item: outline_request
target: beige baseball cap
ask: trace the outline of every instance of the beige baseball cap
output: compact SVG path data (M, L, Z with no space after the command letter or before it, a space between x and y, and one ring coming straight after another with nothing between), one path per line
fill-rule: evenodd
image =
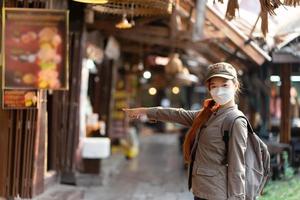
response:
M225 62L220 62L208 66L208 72L205 81L206 82L210 79L214 77L221 77L227 79L237 79L237 72L235 68L230 64Z

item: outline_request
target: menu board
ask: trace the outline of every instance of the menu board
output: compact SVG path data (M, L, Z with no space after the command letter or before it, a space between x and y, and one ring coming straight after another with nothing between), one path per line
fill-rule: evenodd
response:
M3 41L3 89L46 89L57 90L68 89L68 11L40 9L27 9L5 8L3 12L3 25L2 29Z
M37 108L38 96L38 92L35 90L3 90L3 94L2 105L3 109L30 109Z

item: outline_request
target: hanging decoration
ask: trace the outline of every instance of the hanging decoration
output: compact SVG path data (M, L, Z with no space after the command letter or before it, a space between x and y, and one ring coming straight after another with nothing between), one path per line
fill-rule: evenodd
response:
M134 18L134 17L139 16L148 16L163 15L167 15L171 14L174 0L108 0L107 3L101 4L99 4L92 6L92 9L97 12L108 14L122 15L123 16L121 21L120 22L116 24L116 28L122 29L126 29L131 28L135 25ZM128 22L127 16L130 16L131 18L130 22Z
M118 23L116 24L116 28L122 29L126 29L134 27L133 26L133 24L129 23L127 19L127 15L125 14L124 13L122 20Z
M173 53L175 54L170 55L170 57L169 61L165 67L165 72L170 75L173 76L177 74L178 73L182 72L184 68L183 64L180 58L180 55L177 53Z
M174 0L125 0L127 1L121 0L107 0L109 1L105 4L94 5L93 8L94 10L102 13L111 14L123 15L125 14L128 16L132 15L135 16L148 16L163 15L167 15L171 14L172 10L172 5L174 2Z
M183 86L192 85L190 84L196 83L199 81L198 77L190 73L188 68L184 66L179 54L178 53L174 53L169 56L169 61L165 67L165 71L168 78L171 83Z
M285 1L277 0L258 0L260 1L261 9L260 16L262 21L261 24L261 30L265 36L268 31L268 15L276 15L275 10L277 8L280 6L286 5L287 6L299 6L300 4L300 0L283 0ZM237 0L229 0L227 6L226 14L226 18L229 20L231 20L235 17L236 13L236 12L239 8L239 4ZM222 3L223 3L223 0L217 0Z

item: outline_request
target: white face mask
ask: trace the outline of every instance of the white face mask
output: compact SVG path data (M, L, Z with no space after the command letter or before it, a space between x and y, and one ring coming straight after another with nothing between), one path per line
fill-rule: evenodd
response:
M212 97L215 102L221 105L224 105L233 99L234 99L235 93L235 89L233 88L222 87L218 87L210 90L210 93Z

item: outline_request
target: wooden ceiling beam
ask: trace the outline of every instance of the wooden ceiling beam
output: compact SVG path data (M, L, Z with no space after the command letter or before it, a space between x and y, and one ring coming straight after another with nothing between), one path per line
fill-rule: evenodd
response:
M243 33L236 28L223 18L210 7L211 6L206 5L206 19L216 27L238 47L244 52L244 54L248 56L252 61L258 65L259 65L263 64L266 60L271 62L271 57L265 52L255 43L251 41L247 43L248 39ZM178 13L179 13L184 17L188 17L188 11L183 7L179 7L178 9ZM195 26L195 15L193 15L191 19L191 23ZM208 34L206 37L210 37ZM213 34L212 37L214 37Z
M97 21L92 24L87 24L88 29L89 28L92 28L100 30L105 30L114 33L120 33L137 34L150 35L162 37L168 37L170 33L169 29L165 27L153 26L148 25L146 26L136 26L130 29L119 29L115 28L114 24L118 23L117 22L105 21Z
M216 63L217 62L228 62L232 64L238 68L243 70L247 70L247 68L245 64L242 60L235 57L229 52L228 52L223 49L217 44L213 42L212 42L208 44L210 48L213 55L216 55L217 59Z
M111 23L105 22L106 21L102 22L96 22L93 24L88 24L88 28L91 28L99 30L119 38L146 44L153 45L159 45L164 46L170 48L176 48L185 49L189 48L193 49L197 49L201 48L201 44L205 42L203 41L197 42L185 41L181 40L180 42L177 38L171 39L169 36L169 32L168 28L162 27L147 26L134 29L124 30L117 29L111 26Z
M188 41L180 41L174 40L167 38L150 36L139 34L135 34L129 33L131 34L126 33L122 32L124 33L118 33L112 34L116 37L129 40L134 41L141 43L152 45L159 45L164 46L170 48L178 48L182 49L193 48L199 48L199 43L192 43Z
M225 61L228 56L228 54L227 54L223 51L215 44L212 42L211 41L208 45L210 49L210 53L214 55L216 58L217 62L220 62Z
M129 44L131 45L123 44L121 42L121 51L128 53L131 53L140 54L140 53L145 51L145 50L141 45Z
M138 27L140 26L144 26L153 22L164 19L165 18L167 17L165 16L159 16L155 17L150 17L138 19L133 20L135 21L135 25Z
M248 56L243 53L240 49L240 48L234 45L230 40L226 39L224 40L214 40L213 42L217 45L218 45L220 49L221 49L229 54L231 58L236 58L245 61L251 62L248 58Z
M195 7L195 1L197 0L184 0L179 2L181 3L179 4L184 5L188 5L194 7Z
M164 55L168 55L169 53L169 52L165 50L166 49L159 46L143 45L137 42L133 41L127 42L129 41L124 42L124 40L118 40L120 41L121 51L127 53L139 55L143 54L153 54Z
M220 61L218 57L214 56L215 52L211 51L208 45L204 42L200 42L196 43L196 42L185 41L181 41L171 40L168 38L160 38L151 36L139 35L131 34L127 34L121 33L123 34L117 34L113 35L117 38L122 39L126 39L124 40L136 42L147 45L156 45L164 47L171 49L171 48L175 48L180 49L184 51L188 49L192 49L196 51L200 54L207 58L210 61L214 60L214 62L216 62ZM129 51L131 50L126 49Z

